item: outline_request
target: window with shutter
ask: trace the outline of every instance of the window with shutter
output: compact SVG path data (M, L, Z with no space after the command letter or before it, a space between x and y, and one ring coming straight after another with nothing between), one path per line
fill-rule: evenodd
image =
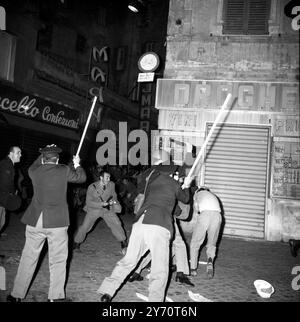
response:
M224 2L223 21L224 19L223 30L223 34L246 35L263 35L268 34L268 23L270 7L270 0L225 0Z

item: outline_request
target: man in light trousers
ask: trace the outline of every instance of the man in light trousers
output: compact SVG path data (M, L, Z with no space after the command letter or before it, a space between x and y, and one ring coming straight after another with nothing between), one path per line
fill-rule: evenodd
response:
M170 241L173 234L173 211L176 201L179 200L185 203L189 202L189 187L191 180L187 180L182 186L169 175L174 172L174 168L168 166L169 156L166 151L160 150L153 156L155 167L151 168L148 172L144 173L144 177L141 181L141 186L137 189L142 193L148 180L148 185L145 194L144 202L137 214L136 222L133 224L126 255L117 263L111 275L105 278L97 292L101 295L101 302L110 302L114 295L126 278L136 267L140 260L149 250L151 255L151 270L149 282L149 302L163 302L169 273L169 261Z
M68 236L67 232L70 221L66 195L68 182L81 183L86 180L86 175L84 169L79 165L80 160L79 156L74 156L73 159L74 168L58 163L59 159L59 154L62 150L53 143L40 150L41 154L28 170L29 175L32 181L34 192L32 200L25 212L21 220L26 226L26 230L25 234L26 238L25 245L23 249L18 269L11 294L7 296L7 302L20 302L25 298L37 264L41 251L46 240L48 240L50 281L48 296L48 302L61 301L66 301L65 293L66 263L68 255Z
M213 278L214 274L214 261L216 253L216 246L222 221L220 202L218 198L206 187L202 187L194 193L193 201L194 199L193 219L189 222L185 222L181 221L180 223L182 230L186 233L192 233L192 237L190 243L190 261L191 275L196 277L198 264L199 250L207 234L207 242L206 249L207 261L206 270L208 278Z

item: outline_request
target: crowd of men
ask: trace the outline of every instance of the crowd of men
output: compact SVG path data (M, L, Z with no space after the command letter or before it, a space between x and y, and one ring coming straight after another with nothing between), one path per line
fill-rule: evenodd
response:
M195 286L188 278L191 272L196 275L199 250L207 231L208 237L207 254L208 258L207 271L209 277L213 278L213 264L221 220L221 210L217 199L207 188L197 189L191 187L193 177L186 177L182 168L170 162L170 155L162 150L153 152L151 166L140 170L118 167L104 167L94 166L91 170L92 182L87 182L88 176L81 164L79 156L74 156L71 164L65 165L59 163L61 149L53 144L39 150L40 154L27 171L33 187L33 192L21 220L26 226L26 239L12 290L6 300L10 302L19 302L26 297L41 251L46 240L48 244L50 280L48 296L48 301L68 301L65 293L66 267L69 240L68 229L70 225L69 212L80 209L85 213L84 220L75 230L72 242L74 250L79 249L98 218L102 218L115 238L120 244L123 257L116 265L111 275L105 278L99 288L100 301L109 302L129 275L131 282L141 280L140 270L147 265L151 267L149 282L149 301L158 302L164 301L168 277L172 269L177 271L176 276L177 282ZM21 202L16 190L14 164L21 161L21 149L16 146L10 148L7 156L0 164L1 200L0 198L1 229L5 221L5 209L14 210L20 207ZM181 230L188 231L183 223L182 227L179 218L189 219L192 224L191 263L193 267L190 272L188 252ZM135 217L130 236L126 236L119 214L123 212L130 213ZM70 209L68 203L68 188L72 191ZM170 249L173 261L169 263ZM137 200L142 200L137 210ZM143 264L137 266L143 257Z
M183 168L171 162L169 154L163 150L153 151L151 166L140 170L118 167L104 167L94 166L91 170L91 183L85 170L81 165L79 156L74 156L71 163L67 165L59 163L61 149L53 144L40 149L38 157L28 169L28 174L32 184L33 192L21 220L26 226L25 235L25 243L11 293L7 297L8 302L21 302L26 296L44 244L47 240L48 246L50 281L47 301L68 301L65 292L67 261L70 241L75 251L84 242L98 218L102 218L121 247L122 259L117 262L111 274L103 280L98 290L101 302L110 302L128 277L130 282L143 280L140 271L146 266L150 267L149 288L149 302L164 302L169 274L176 270L175 282L195 286L187 276L196 276L200 248L207 236L206 250L207 260L206 269L208 278L213 278L218 239L222 222L222 204L220 199L206 187L196 187L193 177L187 176ZM14 164L20 162L22 154L21 147L14 146L9 149L8 154L0 163L0 233L4 226L6 211L14 211L21 207L21 199L16 188L15 172ZM83 222L75 228L71 242L68 231L70 225L69 210L82 210L85 215ZM130 236L126 235L119 215L125 212L135 216ZM297 240L290 241L292 255L296 257L299 246ZM68 190L72 191L72 206L68 205ZM185 234L191 234L191 240L188 248L185 240Z

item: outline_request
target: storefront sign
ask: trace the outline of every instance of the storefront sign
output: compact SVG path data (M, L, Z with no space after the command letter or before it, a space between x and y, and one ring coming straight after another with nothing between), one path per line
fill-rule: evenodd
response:
M91 56L90 60L91 64L90 69L90 79L94 84L95 86L90 88L88 93L92 96L97 96L99 100L100 103L103 103L103 95L102 97L103 86L107 88L107 72L103 71L103 67L108 68L109 55L108 52L109 49L107 46L103 47L99 50L97 47L93 47L91 51ZM105 65L102 64L105 63Z
M153 82L154 78L154 75L156 75L152 72L148 72L150 73L139 73L138 76L138 80L136 81L141 82Z
M201 108L216 109L222 105L228 93L231 93L233 97L237 97L237 102L233 110L265 111L284 112L294 113L292 112L298 112L299 104L299 84L295 83L249 82L235 81L203 80L188 80L166 79L157 79L157 93L156 108L161 109L180 109L184 108L197 109Z
M53 125L61 126L77 130L78 128L79 116L79 112L72 110L67 109L59 105L35 96L30 94L26 94L11 87L0 84L0 110L5 112L35 120L49 123Z
M272 154L273 158L272 162L273 166L272 177L272 196L282 198L291 198L300 199L300 153L299 140L294 142L287 138L283 138L279 141L273 141L273 152Z

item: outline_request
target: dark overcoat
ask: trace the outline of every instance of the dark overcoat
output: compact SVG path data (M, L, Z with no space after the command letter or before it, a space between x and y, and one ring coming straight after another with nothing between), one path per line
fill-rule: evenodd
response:
M85 182L86 178L86 174L83 168L79 166L75 170L66 165L58 164L41 164L41 155L29 168L28 172L33 184L33 197L21 220L25 224L32 226L36 226L38 220L41 213L43 214L43 228L56 228L69 226L70 222L67 200L67 186L68 182L77 183Z

